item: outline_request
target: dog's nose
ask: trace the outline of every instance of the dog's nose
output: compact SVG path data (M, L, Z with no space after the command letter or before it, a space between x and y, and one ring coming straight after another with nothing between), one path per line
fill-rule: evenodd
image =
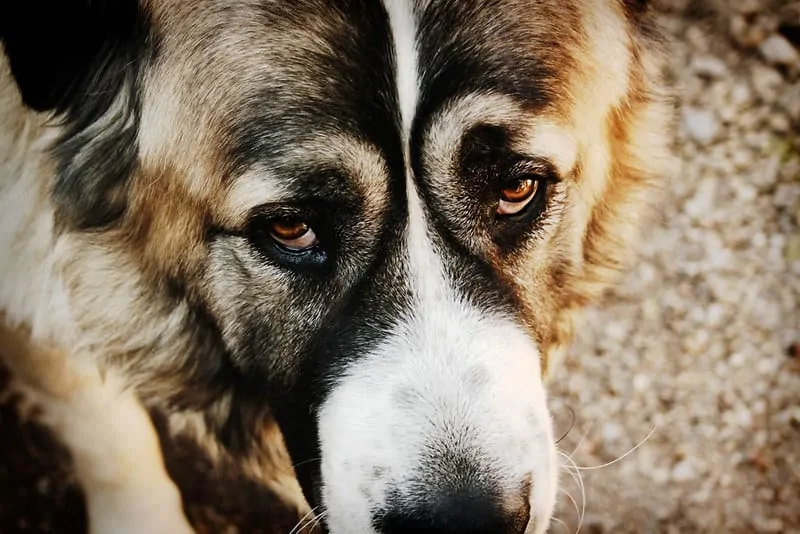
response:
M424 506L412 502L393 506L376 519L375 525L381 534L408 534L412 533L433 534L524 534L529 521L530 508L527 497L516 499L513 505L484 492L472 490L451 494L442 495L437 499L427 500Z

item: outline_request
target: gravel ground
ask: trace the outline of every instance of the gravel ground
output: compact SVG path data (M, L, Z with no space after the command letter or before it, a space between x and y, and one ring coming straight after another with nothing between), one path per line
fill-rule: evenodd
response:
M676 146L683 167L670 186L659 223L648 229L640 261L599 308L591 310L565 367L556 374L552 405L560 431L570 431L559 445L580 466L598 466L617 459L654 432L640 448L609 467L580 471L585 489L584 532L800 532L800 210L800 2L729 1L701 2L661 1L662 22L674 39L672 72L681 96ZM579 522L576 507L565 494L562 498L563 532L574 532ZM565 486L580 508L583 501L577 482Z
M653 433L641 447L606 468L581 470L586 498L565 473L567 495L561 495L561 521L552 531L574 533L580 521L575 509L586 503L581 531L601 533L800 532L800 204L800 2L792 0L661 0L658 5L665 28L674 39L672 73L681 93L679 130L674 143L684 166L669 188L660 223L648 229L639 263L598 309L592 309L564 368L556 372L552 402L558 430L566 435L559 444L578 466L591 467L614 461ZM0 532L82 533L84 526L81 495L72 487L64 460L41 430L18 422L9 403L0 410L0 480ZM286 513L268 506L269 496L215 479L202 461L180 447L167 453L186 495L188 511L201 532L256 532L271 524L275 533L285 534Z

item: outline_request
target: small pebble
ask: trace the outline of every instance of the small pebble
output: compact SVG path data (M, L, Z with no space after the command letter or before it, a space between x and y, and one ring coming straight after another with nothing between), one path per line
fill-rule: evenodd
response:
M720 130L720 125L712 112L708 110L693 108L686 108L683 112L682 120L683 128L690 138L702 145L707 145L717 136Z
M756 93L765 103L770 104L777 102L779 97L782 93L784 84L783 76L775 69L769 66L761 64L756 64L751 67L750 79Z
M739 82L732 86L730 95L732 104L740 108L752 104L752 91L749 85L745 82Z
M727 67L721 59L710 55L703 55L701 56L696 56L692 61L690 68L697 74L701 76L713 79L716 79L724 77L728 71Z
M765 60L775 65L781 65L786 66L800 63L800 53L786 38L779 34L773 34L765 39L758 47Z
M787 114L789 119L796 121L800 120L800 83L796 83L782 90L778 98L778 103Z
M684 460L674 465L672 472L672 480L679 483L694 480L697 476L697 472L695 468L689 460Z

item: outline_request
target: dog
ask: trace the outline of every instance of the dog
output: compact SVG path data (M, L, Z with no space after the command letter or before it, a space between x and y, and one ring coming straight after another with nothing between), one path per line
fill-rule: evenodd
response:
M638 234L669 171L670 94L662 71L667 48L645 0L63 0L6 2L0 10L0 215L2 354L16 385L72 454L93 533L190 533L193 528L182 511L180 493L165 466L152 416L164 416L170 436L191 437L214 458L234 461L302 514L313 514L330 534L466 533L544 533L554 513L560 468L546 396L547 376L564 354L583 308L600 296L630 262Z

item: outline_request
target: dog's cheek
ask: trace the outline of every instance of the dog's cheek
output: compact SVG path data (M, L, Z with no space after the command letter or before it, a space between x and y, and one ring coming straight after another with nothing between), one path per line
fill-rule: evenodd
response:
M267 382L274 391L287 392L294 387L304 366L310 340L314 339L324 320L326 311L338 296L336 291L328 291L304 282L301 276L266 260L246 239L238 237L221 237L209 244L209 257L200 290L202 297L219 326L224 343L228 348L234 365L250 373L258 373L266 388Z

